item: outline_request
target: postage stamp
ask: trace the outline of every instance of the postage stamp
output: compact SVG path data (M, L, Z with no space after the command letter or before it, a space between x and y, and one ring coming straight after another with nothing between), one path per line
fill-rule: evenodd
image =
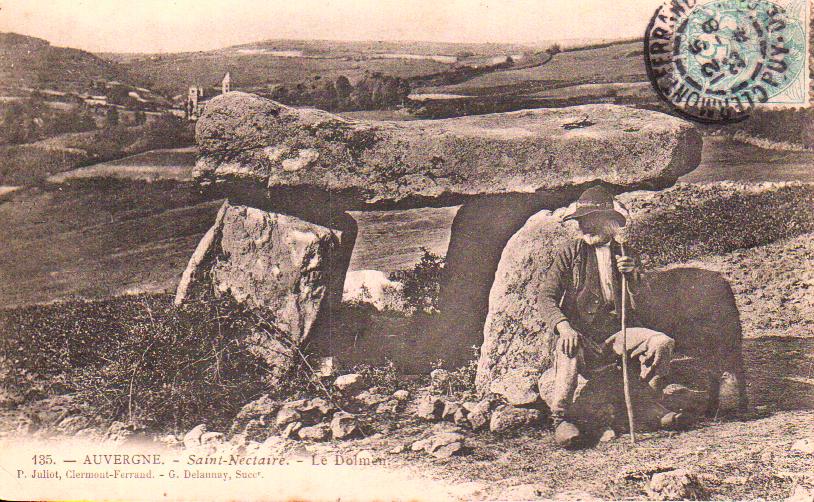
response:
M659 7L650 21L645 36L645 59L648 76L658 95L686 118L706 122L741 120L756 106L799 107L809 105L808 41L810 36L809 3L802 0L771 1L767 0L674 0Z

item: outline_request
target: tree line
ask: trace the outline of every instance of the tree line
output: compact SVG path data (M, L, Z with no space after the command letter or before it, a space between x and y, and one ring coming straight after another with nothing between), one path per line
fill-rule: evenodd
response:
M317 76L292 86L277 85L264 92L260 93L274 100L293 105L311 106L330 111L341 111L390 109L405 105L410 91L410 85L406 80L376 72L367 71L354 86L346 76L331 78Z

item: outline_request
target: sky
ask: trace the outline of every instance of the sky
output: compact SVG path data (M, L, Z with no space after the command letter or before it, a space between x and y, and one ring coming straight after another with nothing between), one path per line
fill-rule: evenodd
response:
M493 42L534 44L552 40L628 38L643 36L648 20L661 0L625 0L618 2L601 0L137 0L0 0L0 32L10 31L46 39L54 45L72 47L98 52L169 52L205 50L270 39L387 40L410 40L456 42Z

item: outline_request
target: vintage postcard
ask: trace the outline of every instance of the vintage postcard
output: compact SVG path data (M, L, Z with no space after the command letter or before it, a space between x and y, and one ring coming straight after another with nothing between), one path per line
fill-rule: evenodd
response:
M812 4L807 0L453 0L235 0L0 0L0 460L0 500L492 501L517 500L814 500L814 117L811 76Z

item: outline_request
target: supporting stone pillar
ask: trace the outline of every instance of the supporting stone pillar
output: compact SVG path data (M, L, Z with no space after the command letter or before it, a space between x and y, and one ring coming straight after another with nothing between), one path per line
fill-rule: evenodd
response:
M484 325L489 308L489 296L501 256L507 242L526 222L529 218L543 208L555 208L567 205L580 194L581 186L555 192L541 192L533 194L480 197L462 206L453 221L450 240L439 298L439 321L437 326L444 344L438 351L451 367L464 363L472 358L470 347L482 344Z
M344 280L357 232L355 221L347 215L342 228L328 228L299 218L242 205L234 205L227 201L220 210L213 226L202 239L192 257L177 290L175 302L181 304L195 297L211 295L228 295L236 301L248 306L272 326L271 332L260 330L247 334L248 348L265 359L272 368L272 381L283 377L297 359L297 350L319 331L330 331L332 313L340 304Z

